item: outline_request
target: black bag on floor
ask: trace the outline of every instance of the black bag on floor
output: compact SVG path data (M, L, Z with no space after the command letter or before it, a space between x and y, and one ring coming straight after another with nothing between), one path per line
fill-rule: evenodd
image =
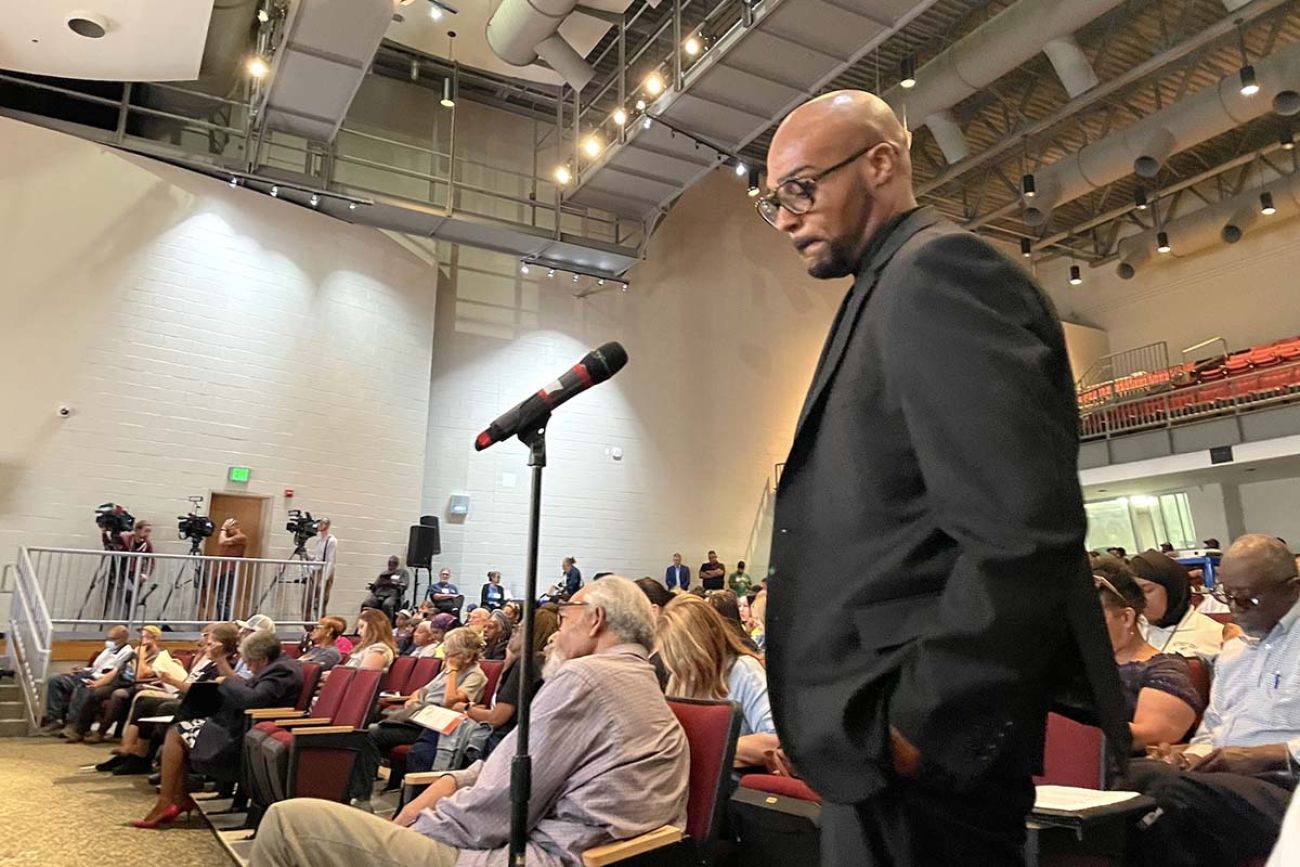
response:
M738 863L751 867L788 867L792 865L816 865L820 863L820 803L741 787L734 792L729 802L732 835L737 838Z

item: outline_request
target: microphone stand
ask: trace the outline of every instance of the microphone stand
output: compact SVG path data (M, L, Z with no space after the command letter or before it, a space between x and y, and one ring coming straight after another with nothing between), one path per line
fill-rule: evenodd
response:
M519 440L529 447L528 466L532 467L532 477L522 622L519 695L517 707L516 750L511 769L511 817L509 843L509 860L511 867L524 867L531 791L531 758L528 751L533 671L535 664L533 649L533 632L537 593L537 575L542 482L546 459L545 432L551 414L546 411L518 435Z

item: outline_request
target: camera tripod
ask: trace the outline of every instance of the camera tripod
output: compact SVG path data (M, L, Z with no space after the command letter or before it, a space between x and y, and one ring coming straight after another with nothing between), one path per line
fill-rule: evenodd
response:
M177 589L182 585L185 574L185 568L178 568L176 575L170 588L159 609L159 618L165 613L172 597ZM197 600L197 591L202 581L202 561L196 558L193 562L191 582L196 591L196 602ZM191 537L191 546L188 556L198 558L201 554L200 539ZM139 605L143 606L149 595L158 584L153 583L145 594ZM145 620L143 611L140 616Z
M306 542L310 537L303 537L295 536L295 549L288 559L300 561L299 576L295 579L285 579L285 573L291 564L286 562L277 571L274 577L264 590L259 598L255 611L261 613L267 598L278 585L292 583L305 585L303 603L304 620L310 620L311 606L311 592L313 584L310 571L306 565L314 562L306 552Z
M119 573L116 577L121 578L125 564L119 562L119 558L115 558L111 555L117 551L124 550L106 542L103 547L105 551L88 587L86 594L76 614L76 621L81 620L102 579L107 579L108 587L101 616L105 619L99 623L99 630L103 629L109 615L112 602L112 591L119 581L115 580L113 574L115 570Z

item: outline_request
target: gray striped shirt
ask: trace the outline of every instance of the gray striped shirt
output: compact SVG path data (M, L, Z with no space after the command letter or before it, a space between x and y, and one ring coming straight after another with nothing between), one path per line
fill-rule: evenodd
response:
M685 828L689 756L686 736L664 698L644 648L625 643L602 653L567 661L538 694L532 706L529 751L533 758L527 863L541 867L570 867L581 864L581 852L616 840L630 838L668 824ZM454 775L461 788L419 817L411 828L433 839L462 850L457 867L506 867L510 820L510 767L516 751L516 732L511 732L486 760Z

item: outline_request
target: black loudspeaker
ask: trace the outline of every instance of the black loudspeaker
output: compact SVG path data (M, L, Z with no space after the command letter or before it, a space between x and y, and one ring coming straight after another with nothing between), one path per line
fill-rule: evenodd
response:
M437 517L431 517L431 523L425 523L425 518L421 519L422 523L410 527L408 543L407 560L407 565L416 568L431 569L431 562L433 557L441 553L440 536Z

